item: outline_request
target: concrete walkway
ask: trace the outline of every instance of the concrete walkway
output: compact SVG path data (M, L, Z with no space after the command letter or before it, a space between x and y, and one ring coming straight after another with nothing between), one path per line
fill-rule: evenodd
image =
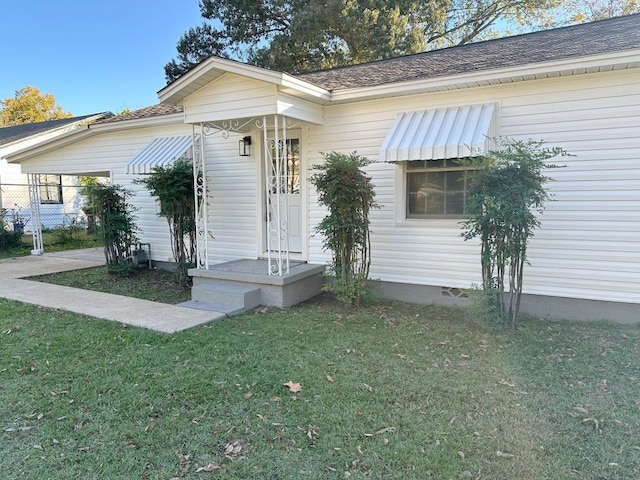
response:
M134 326L146 328L165 333L172 333L212 322L227 317L224 313L194 309L116 295L22 279L26 277L92 267L104 265L104 255L101 248L88 249L46 254L39 256L18 257L0 260L0 297L50 308L59 309Z

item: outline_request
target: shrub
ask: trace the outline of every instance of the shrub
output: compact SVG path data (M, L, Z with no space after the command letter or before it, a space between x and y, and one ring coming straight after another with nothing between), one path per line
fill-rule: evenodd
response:
M19 230L7 230L4 220L0 217L0 251L9 250L20 246L23 232Z
M134 211L135 207L129 202L132 192L118 185L109 185L97 184L85 187L91 204L95 212L100 225L100 231L104 244L104 249L106 262L109 268L131 262L131 248L137 241Z
M340 301L357 305L367 293L367 282L370 265L370 254L369 213L372 208L376 208L374 187L370 182L370 178L360 169L371 163L368 158L353 153L349 155L332 152L324 155L325 163L314 167L319 172L311 176L310 180L318 191L320 205L326 206L329 212L315 229L324 236L324 248L332 252L331 272L335 277L332 282L328 282L326 288L334 292Z
M160 200L161 209L159 215L165 217L169 225L173 257L176 262L176 275L179 284L188 286L190 280L187 272L188 268L195 265L196 257L196 249L195 196L193 166L191 161L180 160L167 167L160 166L154 168L147 178L136 180L135 182L143 185L149 190L150 194Z
M473 176L465 210L467 218L463 223L465 240L479 237L481 244L481 264L484 295L480 297L487 312L494 317L498 311L502 314L503 321L515 327L521 301L524 267L527 262L526 252L529 241L540 224L537 215L543 213L545 201L550 198L546 185L551 179L543 175L543 170L558 167L545 161L559 155L569 155L561 148L547 148L542 141L525 141L503 138L498 140L499 149L491 151L484 157L469 159L466 163L478 167ZM508 283L505 289L505 276Z

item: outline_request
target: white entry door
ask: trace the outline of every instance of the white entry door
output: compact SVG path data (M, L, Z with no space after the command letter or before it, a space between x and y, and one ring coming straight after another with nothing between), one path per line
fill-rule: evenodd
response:
M276 162L278 158L284 163L286 160L286 176L283 172L280 184L281 186L282 199L287 199L280 207L281 211L279 217L286 218L284 209L288 207L288 218L287 227L289 247L289 252L294 253L302 253L302 204L300 186L300 138L286 138L286 148L282 148L281 155L272 154L272 162ZM267 231L272 237L270 240L272 246L277 245L277 238L273 238L274 234L272 228L270 231L267 224ZM283 163L277 171L285 172ZM271 214L271 218L278 217L272 209ZM269 208L275 209L277 206L272 203Z

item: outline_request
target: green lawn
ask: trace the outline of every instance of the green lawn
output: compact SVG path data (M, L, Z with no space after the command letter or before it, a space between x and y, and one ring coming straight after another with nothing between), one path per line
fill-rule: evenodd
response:
M640 329L602 324L557 323L525 320L518 332L491 330L468 321L460 310L384 302L352 312L324 297L309 304L284 311L253 312L201 328L169 336L99 320L0 300L0 362L1 476L8 479L207 479L391 478L400 479L635 479L640 471ZM283 383L300 383L302 390L293 394Z
M106 265L104 266L30 277L29 279L88 290L109 293L171 304L176 304L190 300L190 289L176 284L176 274L159 269L153 270L142 268L127 276L110 274Z
M52 252L93 247L102 246L102 242L92 235L87 235L83 230L64 228L43 232L42 238L44 247L46 252ZM20 246L13 248L0 250L0 259L30 255L33 248L33 238L31 234L26 234L22 236Z

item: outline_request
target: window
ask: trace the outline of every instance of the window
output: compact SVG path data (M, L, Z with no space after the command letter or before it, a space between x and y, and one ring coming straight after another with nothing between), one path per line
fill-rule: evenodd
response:
M282 193L293 194L300 194L300 140L297 138L288 138L286 141L286 154L281 145L280 158L281 186ZM276 154L275 149L272 152L272 171L276 173ZM285 157L287 162L287 177L284 176L284 163Z
M440 159L436 160L409 161L406 165L406 218L454 218L463 216L468 191L470 176L473 172L472 168L462 165L455 159Z
M41 200L41 204L59 204L63 203L62 188L62 177L59 175L39 175L39 185Z

